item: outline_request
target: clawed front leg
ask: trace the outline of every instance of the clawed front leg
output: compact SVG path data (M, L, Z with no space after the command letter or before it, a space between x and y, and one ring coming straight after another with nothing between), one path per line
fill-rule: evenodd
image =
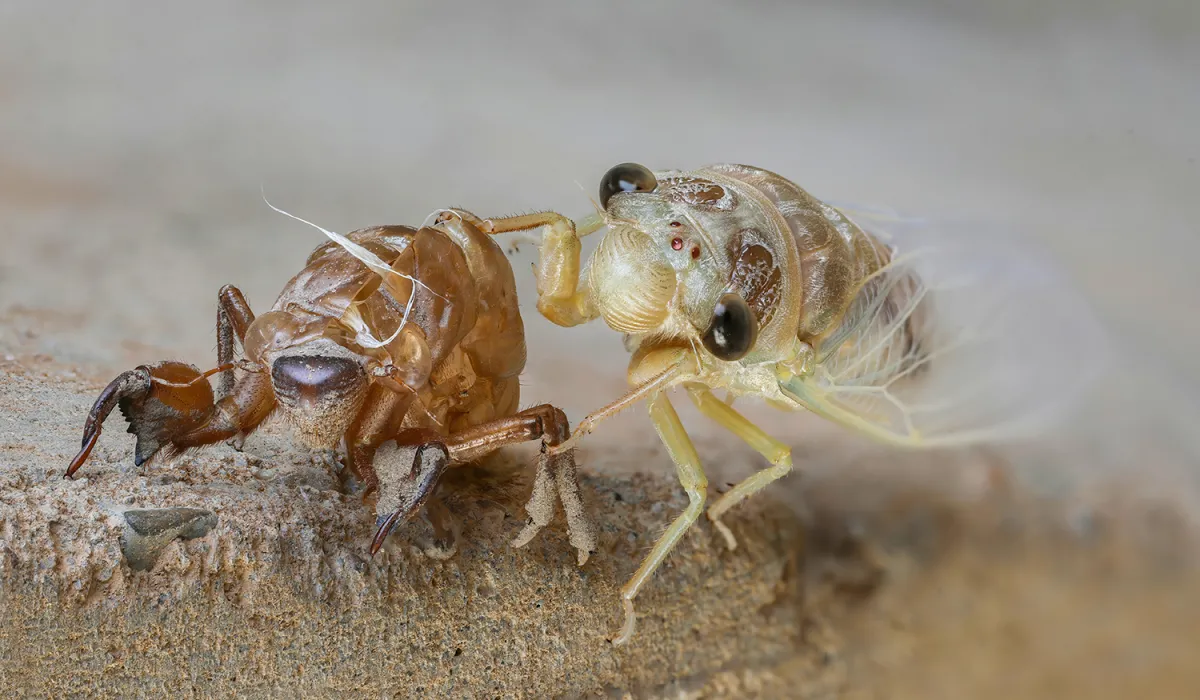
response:
M121 374L102 391L86 418L81 449L68 466L65 477L71 478L86 461L99 438L103 424L114 408L120 408L137 440L135 448L135 464L140 466L165 447L172 453L230 438L240 450L240 440L262 422L274 407L274 397L266 374L249 372L238 382L235 377L234 342L241 343L254 315L240 290L227 284L219 291L217 322L218 367L203 373L193 365L172 361L141 366ZM218 390L215 394L207 378L218 373Z
M361 498L368 504L376 494L379 484L374 465L376 450L387 441L395 438L402 444L437 439L435 434L409 432L401 434L403 419L415 398L414 394L402 391L395 391L378 382L370 390L358 414L348 429L344 439L347 449L346 468L341 471L342 489L349 493L351 489L351 476L357 479L362 488Z
M205 373L193 366L178 362L166 361L152 365L145 365L119 375L102 392L94 404L85 423L81 450L68 466L65 476L71 478L86 460L99 437L104 422L115 408L119 407L137 440L135 447L135 464L140 466L164 448L173 454L254 430L275 406L268 376L262 373L246 373L236 385L232 394L216 402L207 377L228 368L222 366Z
M393 451L381 449L374 454L378 463L375 470L379 477L379 496L377 508L377 529L370 547L370 555L377 554L388 536L401 521L412 519L432 496L441 476L450 463L450 454L445 444L436 438L414 445L424 431L409 431L412 436L401 435L395 443L396 452L400 452L404 447L416 447L408 467L390 457Z

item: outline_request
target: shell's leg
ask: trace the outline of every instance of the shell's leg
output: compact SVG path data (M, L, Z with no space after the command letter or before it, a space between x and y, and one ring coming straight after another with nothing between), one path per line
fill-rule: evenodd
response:
M791 448L773 438L739 413L727 403L717 398L707 387L696 384L688 384L687 389L690 397L701 412L735 434L770 462L771 466L746 478L716 500L708 509L707 516L722 535L731 550L737 547L736 539L731 531L720 519L723 514L749 496L791 472L792 468Z
M226 285L219 290L218 297L217 326L218 344L218 365L225 366L234 363L235 343L241 344L249 327L253 322L255 317L253 312L241 291L232 285ZM220 374L216 398L219 400L232 393L235 382L235 374L233 369L227 369ZM233 445L240 450L241 444Z
M65 477L71 478L87 459L100 434L102 426L113 409L119 407L129 424L129 432L136 435L135 464L140 466L164 448L171 454L252 432L276 406L269 377L263 372L248 372L239 378L230 394L216 402L207 377L221 368L203 374L194 366L165 360L153 365L145 365L120 375L104 389L94 404L85 423L82 448L69 465Z
M561 410L548 404L542 404L507 417L476 425L443 438L430 439L421 446L439 445L445 454L445 459L423 459L419 451L411 472L400 475L398 483L381 483L381 488L397 492L397 498L387 493L390 515L382 516L372 547L372 554L378 551L388 533L402 519L412 517L431 495L441 474L450 463L468 462L504 446L538 440L543 443L534 490L526 509L531 517L514 544L519 547L525 544L553 518L555 499L555 486L566 513L571 543L578 551L579 565L583 565L596 547L595 528L584 507L578 487L573 450L551 453L550 448L563 443L570 434L568 419ZM416 444L398 436L397 443Z
M346 466L341 475L342 488L348 492L352 474L363 487L362 498L367 503L377 490L379 481L373 467L374 455L379 446L399 435L406 412L414 399L414 394L397 392L380 383L376 383L371 388L367 397L345 436L347 456Z
M247 372L237 379L231 393L217 402L208 419L196 428L170 440L176 449L203 446L234 437L243 438L259 427L276 405L270 377L266 372Z
M678 479L689 496L689 504L657 541L651 551L628 582L623 586L621 591L624 607L624 623L620 632L611 642L615 645L621 645L633 636L636 619L632 602L641 588L664 560L684 534L695 522L703 509L706 497L707 481L700 464L699 457L677 414L665 394L660 393L650 401L650 413L653 424L676 466Z
M173 444L173 451L205 443L202 435L184 440L185 435L214 421L243 423L247 431L253 430L273 407L273 397L262 397L260 391L246 392L245 388L259 387L258 379L246 379L247 387L238 390L235 383L234 341L241 342L255 317L242 293L230 284L219 289L217 321L218 369L203 373L193 366L170 361L143 366L121 374L106 387L91 409L85 424L82 448L69 465L65 476L72 477L87 459L99 437L103 423L113 409L119 407L129 420L131 432L139 437L134 462L140 465L153 456L165 444ZM231 445L240 450L246 432L235 431L229 436ZM214 373L219 375L219 389L214 395L207 380ZM235 389L241 392L241 397L224 401L235 393Z
M597 547L596 529L584 505L580 491L574 449L552 452L551 448L561 445L570 437L570 427L567 417L560 409L544 404L518 414L519 418L536 420L539 425L536 431L542 433L543 447L539 456L534 485L526 509L529 516L525 526L512 543L515 548L523 547L543 528L548 525L553 517L556 500L561 502L567 522L570 543L578 552L578 566L583 566Z
M436 433L422 429L410 429L401 432L395 439L397 447L415 447L411 463L407 466L392 460L378 464L379 488L376 523L377 529L369 549L371 556L377 554L390 534L402 521L414 518L433 498L435 488L451 461L448 449L442 439ZM385 515L379 512L379 506L386 506ZM442 520L437 515L447 515L439 512L434 514L434 520ZM432 520L436 532L438 525Z
M601 217L588 217L579 227L570 219L553 211L485 220L480 220L466 212L456 211L458 215L468 217L486 233L495 234L529 230L544 227L540 263L535 267L538 295L537 309L550 321L561 326L572 326L587 322L598 316L586 289L580 289L579 280L580 276L581 236L594 232L604 225Z

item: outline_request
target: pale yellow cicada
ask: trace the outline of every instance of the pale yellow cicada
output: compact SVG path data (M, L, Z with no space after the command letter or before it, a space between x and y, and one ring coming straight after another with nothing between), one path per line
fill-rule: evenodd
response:
M1011 254L954 228L941 232L920 222L830 206L776 173L749 166L721 164L690 171L655 171L629 162L612 168L602 179L598 214L577 224L552 212L503 220L494 232L545 226L537 271L539 312L558 325L573 326L598 318L623 335L633 356L627 373L632 391L581 421L572 439L591 431L597 422L643 399L691 500L622 589L626 623L614 643L628 641L634 630L633 598L705 507L707 482L698 455L665 392L682 385L701 412L747 442L771 464L714 500L706 513L731 548L737 541L720 517L739 502L791 471L791 451L712 393L723 389L731 397L757 397L785 410L807 410L886 444L918 448L969 445L1019 436L1043 425L1090 375L1088 310L1053 271L1034 258ZM584 270L580 268L581 236L608 228Z

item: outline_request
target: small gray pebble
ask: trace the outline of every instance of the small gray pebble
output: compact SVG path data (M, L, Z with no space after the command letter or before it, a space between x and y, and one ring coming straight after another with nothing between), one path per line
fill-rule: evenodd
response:
M215 513L206 509L182 508L171 508L131 510L125 512L126 527L120 537L122 553L133 570L147 570L151 568L168 544L176 538L191 539L204 536L216 526L218 519Z

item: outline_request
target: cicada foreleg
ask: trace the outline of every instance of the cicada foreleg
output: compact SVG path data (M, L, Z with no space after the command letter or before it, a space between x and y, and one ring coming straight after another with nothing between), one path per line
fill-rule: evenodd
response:
M649 410L652 421L659 436L676 466L678 479L689 496L689 504L657 541L648 555L631 578L622 588L621 592L624 608L624 622L620 633L611 640L614 645L620 645L628 641L633 635L636 619L632 602L641 588L654 572L662 563L684 534L695 522L703 509L706 498L707 480L703 472L697 452L678 416L665 394L660 393L650 400Z
M661 371L636 384L630 391L615 401L600 409L589 414L578 424L568 440L550 448L551 452L563 452L574 448L578 440L592 431L598 423L614 416L637 403L676 384L686 377L688 372L694 370L694 364L685 364L686 356ZM675 352L662 352L656 359L673 357ZM646 365L655 366L654 363L641 363Z
M580 237L592 233L605 225L602 217L592 216L582 220L578 226L570 219L553 211L491 219L482 222L481 229L493 235L545 227L539 263L535 268L538 294L537 309L550 321L561 326L573 326L588 322L599 316L586 288L580 288L581 250Z
M732 531L721 521L721 517L729 510L749 496L791 472L792 466L791 448L772 437L725 402L717 398L708 387L700 384L688 384L686 388L692 400L701 412L740 438L769 461L771 466L746 478L716 500L707 511L708 518L723 536L730 549L736 549L737 543Z

